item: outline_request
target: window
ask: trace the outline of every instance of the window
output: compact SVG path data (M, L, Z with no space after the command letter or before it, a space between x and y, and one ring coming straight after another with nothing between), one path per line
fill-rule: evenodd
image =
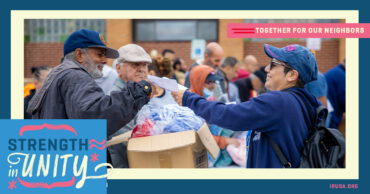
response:
M189 41L193 39L204 39L208 41L217 41L218 33L218 20L133 20L134 37L134 41Z
M106 29L105 24L105 20L93 19L26 19L24 22L24 38L25 42L64 42L68 37L71 33L79 29L90 29L101 33L104 37Z

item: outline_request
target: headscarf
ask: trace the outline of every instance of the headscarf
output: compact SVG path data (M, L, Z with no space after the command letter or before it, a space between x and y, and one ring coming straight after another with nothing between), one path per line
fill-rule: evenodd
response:
M195 93L201 96L203 96L203 92L204 84L209 73L214 72L214 68L213 70L211 67L204 65L198 65L191 70L190 75L190 85L191 83L190 92L191 92Z

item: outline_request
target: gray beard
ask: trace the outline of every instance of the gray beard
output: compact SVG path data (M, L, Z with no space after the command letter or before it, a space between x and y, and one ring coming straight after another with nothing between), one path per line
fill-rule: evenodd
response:
M100 65L104 66L104 64L94 64L90 58L89 55L88 57L85 62L86 62L86 69L89 74L95 79L97 79L103 77L103 75L102 71L99 70L98 67Z
M87 70L90 75L95 79L97 79L103 77L103 75L102 70L101 72L98 68L97 69L98 65L90 64L89 63L86 67Z

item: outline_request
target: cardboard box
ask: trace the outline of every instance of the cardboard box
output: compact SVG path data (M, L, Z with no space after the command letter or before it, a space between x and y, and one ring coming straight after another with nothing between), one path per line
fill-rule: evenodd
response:
M147 137L129 139L127 149L128 159L130 168L208 168L208 161L207 150L213 158L217 157L219 152L219 148L208 128L206 123L196 132L193 130Z

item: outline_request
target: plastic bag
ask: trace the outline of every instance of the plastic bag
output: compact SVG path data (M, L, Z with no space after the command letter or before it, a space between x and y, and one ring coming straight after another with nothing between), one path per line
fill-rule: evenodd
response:
M137 125L136 126L133 130L133 132L131 136L132 138L141 137L151 136L151 131L154 125L153 121L152 121L148 119L144 119L146 120L142 123Z
M190 109L186 107L181 107L176 104L170 104L159 107L155 107L155 108L145 105L138 114L137 124L132 133L132 137L141 137L157 135L184 131L191 130L197 130L203 125L204 121L203 119L195 115L195 113Z
M240 144L237 148L236 146L232 144L228 145L226 149L234 162L240 166L245 168L247 166L247 162L249 149L249 145L250 141L251 131L246 131L242 132L238 132L234 133L233 138L235 138L239 140L240 142Z
M247 153L246 144L246 140L238 139L239 142L240 140L240 146L238 147L232 144L228 145L226 149L233 161L240 166L245 168L246 167L247 159Z

